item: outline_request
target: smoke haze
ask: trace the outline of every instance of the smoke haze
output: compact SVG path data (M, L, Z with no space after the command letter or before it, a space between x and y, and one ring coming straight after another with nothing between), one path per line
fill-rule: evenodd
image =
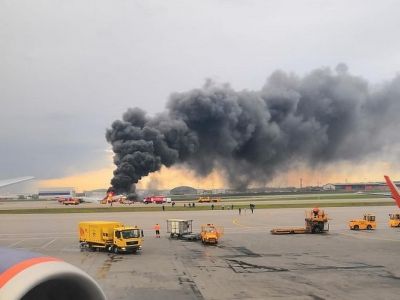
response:
M123 115L122 120L116 120L106 132L106 139L112 146L116 168L111 184L119 192L134 192L135 184L143 177L160 169L162 165L169 167L175 164L183 164L201 176L207 176L214 168L220 171L232 187L243 189L251 183L264 184L272 179L277 172L284 171L299 162L304 163L312 168L319 165L340 161L358 161L382 150L392 142L399 122L397 116L400 106L400 76L373 90L363 78L351 75L344 64L339 64L334 71L328 68L317 69L302 77L280 71L274 71L260 91L236 91L227 84L219 85L208 79L202 88L171 94L165 111L151 117L139 108L130 108Z

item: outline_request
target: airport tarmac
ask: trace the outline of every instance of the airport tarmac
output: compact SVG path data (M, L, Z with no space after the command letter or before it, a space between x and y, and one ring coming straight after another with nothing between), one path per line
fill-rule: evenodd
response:
M400 292L400 229L387 227L388 214L399 210L394 206L377 207L346 207L325 209L331 218L329 234L323 235L294 235L276 236L269 233L271 228L286 226L303 226L305 209L275 209L255 210L254 214L244 209L239 217L237 210L213 211L180 211L121 213L2 215L0 223L0 246L25 249L61 258L87 272L99 283L110 300L119 299L267 299L275 298L294 299L363 299L368 298L397 299ZM117 220L132 225L138 225L145 229L145 239L142 251L137 254L112 254L105 252L80 251L78 242L77 223L86 220ZM194 230L198 231L201 224L212 222L225 227L225 234L218 246L205 246L198 242L189 242L169 239L166 230L166 222L168 218L192 219ZM351 231L346 228L348 220L361 217L364 212L376 213L379 228L374 231ZM155 223L161 223L162 238L156 240L152 229Z

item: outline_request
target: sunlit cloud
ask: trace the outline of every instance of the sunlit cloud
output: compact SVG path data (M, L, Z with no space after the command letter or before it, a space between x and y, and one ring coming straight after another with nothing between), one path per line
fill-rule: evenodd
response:
M303 166L299 166L288 171L277 174L271 182L265 183L265 186L276 187L284 187L289 186L300 187L300 178L303 186L321 186L328 183L361 182L383 181L383 175L387 174L396 179L400 179L400 169L398 169L390 163L381 161L382 162L371 162L359 165L354 165L346 163L341 163L322 168L311 170ZM194 172L186 168L180 167L173 167L169 168L163 167L159 172L152 173L148 176L143 178L138 184L137 188L142 189L171 189L175 187L184 185L193 187L199 189L212 189L229 188L224 180L223 175L216 171L203 178L196 176ZM111 166L97 170L73 175L65 177L41 181L39 186L46 187L73 187L79 191L89 190L101 188L105 189L110 186L110 181L113 175L114 166ZM256 185L250 185L252 188Z

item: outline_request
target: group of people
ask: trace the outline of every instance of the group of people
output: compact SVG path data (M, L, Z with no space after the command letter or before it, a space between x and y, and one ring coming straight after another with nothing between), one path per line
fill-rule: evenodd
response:
M249 208L253 214L254 212L255 206L256 205L251 203L250 205L249 203ZM196 206L194 202L192 203L188 203L188 207L192 207L194 208ZM213 210L215 209L215 205L213 204L211 204L211 210ZM239 215L241 214L242 208L238 207ZM230 207L231 210L233 210L235 205L231 204ZM225 210L225 206L223 204L221 207L222 210ZM175 206L175 202L173 202L171 204L173 208ZM165 207L166 206L162 205L162 210L165 211ZM186 207L186 203L185 202L183 206ZM229 205L228 208L229 210Z
M255 205L256 204L249 204L249 207L253 215L254 212L255 206ZM239 207L238 211L239 213L240 216L241 214L242 208Z

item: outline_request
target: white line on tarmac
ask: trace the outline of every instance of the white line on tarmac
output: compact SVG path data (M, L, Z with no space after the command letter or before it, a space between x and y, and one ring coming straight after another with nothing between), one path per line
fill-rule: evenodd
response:
M46 248L58 239L54 239L49 242L41 246L41 249L45 249Z
M25 240L20 240L18 241L13 243L7 246L9 247L13 247L19 244Z
M339 233L341 232L337 233L339 234L350 237L360 239L367 239L376 240L389 241L400 242L400 239L394 239L384 238L369 236L365 235L361 235L362 233L360 235L358 234L357 234Z
M50 238L61 239L76 239L76 237L59 237L53 236L55 237L25 237L21 240L41 240ZM9 238L0 238L0 241L4 241L15 240L15 238L11 238L11 237Z
M0 234L0 237L5 236L15 236L28 235L26 234L33 235L55 235L53 234L62 235L69 235L76 234L76 232L35 232L33 233L4 233Z

